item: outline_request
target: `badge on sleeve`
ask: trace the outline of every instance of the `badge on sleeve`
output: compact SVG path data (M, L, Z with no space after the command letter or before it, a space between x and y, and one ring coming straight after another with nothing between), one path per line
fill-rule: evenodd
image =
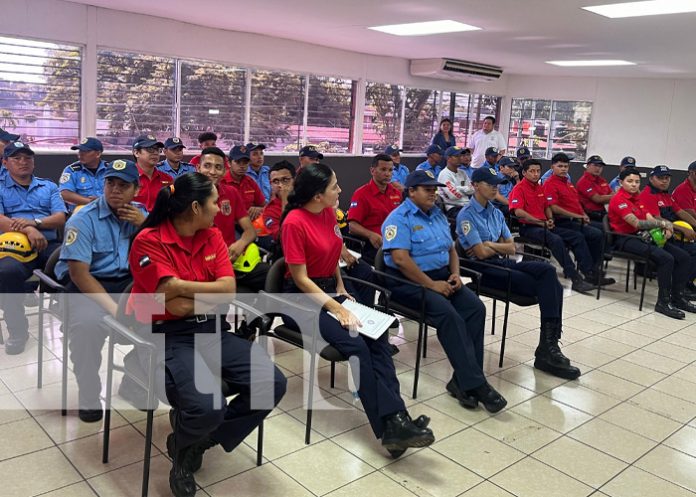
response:
M231 205L229 200L223 200L220 205L221 211L223 215L228 216L232 213L232 210Z
M335 226L334 224L334 232L337 237L341 239L343 239L343 236L337 223Z
M618 205L619 210L620 209L624 209L628 207L627 203L622 203Z
M151 262L151 261L148 255L145 255L140 258L138 263L141 268L148 266Z
M461 229L465 236L467 236L471 230L471 224L469 220L463 220L461 223Z
M390 225L385 228L385 238L387 241L391 241L396 237L397 233L397 226L395 225Z
M70 179L70 174L68 173L62 173L59 180L60 184L62 184L67 183Z
M65 245L68 246L72 244L77 240L78 236L78 230L74 228L69 228L67 231L65 239Z

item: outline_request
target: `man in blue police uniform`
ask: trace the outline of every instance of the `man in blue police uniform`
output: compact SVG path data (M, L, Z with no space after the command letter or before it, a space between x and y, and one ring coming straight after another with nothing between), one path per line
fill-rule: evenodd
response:
M270 202L271 196L270 171L270 166L264 164L264 151L266 147L264 144L247 143L246 147L250 157L249 167L246 173L246 175L251 177L258 185L264 196L266 203Z
M102 324L103 317L109 315L116 316L118 294L122 293L131 281L128 263L128 255L130 239L144 221L148 213L143 205L131 202L138 191L139 173L134 161L116 160L108 164L104 175L105 181L104 194L71 217L66 224L65 237L55 272L58 279L66 284L69 294L69 347L79 390L79 418L85 422L101 421L103 413L100 400L101 384L99 373L102 357L101 352L108 332ZM133 398L132 392L139 390L132 381L123 380L118 393L129 401Z
M426 287L425 298L426 314L437 330L437 336L454 370L453 376L446 386L448 392L457 398L461 406L474 409L480 401L489 412L498 412L508 403L486 380L483 371L483 339L485 316L485 306L472 291L462 285L458 258L445 214L434 205L438 187L445 186L436 180L430 171L415 171L406 178L407 199L387 217L382 227L384 258L388 273ZM420 307L421 289L417 286L410 285L386 278L386 282L392 291L392 298L401 303L416 308Z
M66 204L71 210L77 206L86 204L102 195L104 183L104 173L106 169L106 164L101 158L103 147L101 141L93 137L83 138L80 143L72 146L70 150L77 150L78 161L69 165L63 170L59 182L59 189L62 197Z
M406 178L410 172L407 166L401 163L401 152L404 151L396 145L390 145L385 148L384 153L390 156L394 165L392 180L392 185L400 191L403 191Z
M507 272L493 266L499 266L511 269L511 291L514 293L537 297L541 313L541 331L539 344L535 352L535 368L565 379L575 379L580 376L580 370L570 365L570 361L562 353L558 345L562 330L562 306L563 290L553 265L545 262L517 262L505 257L515 255L515 245L502 212L493 206L491 201L496 198L497 190L504 180L491 170L482 167L476 170L472 176L475 192L469 204L461 210L457 218L456 228L458 242L465 256L475 261L486 261L482 264L475 264L474 268L483 274L483 285L505 291L508 284Z
M442 169L440 163L441 163L444 152L439 145L431 145L426 149L425 153L427 157L425 161L419 164L416 168L416 170L422 170L431 172L436 179Z
M20 354L24 351L28 337L28 321L23 308L24 294L24 283L34 269L43 268L51 253L59 246L57 230L62 228L65 223L65 205L61 197L56 184L51 181L34 176L34 152L22 142L13 142L6 146L3 152L3 165L7 168L8 174L0 183L0 232L17 231L26 235L32 248L38 253L38 257L30 262L24 263L9 257L0 258L0 292L4 317L10 336L6 343L5 352L10 355Z
M628 167L637 167L637 164L635 158L630 156L625 156L621 161L619 166L619 170L617 175L609 184L610 188L615 192L619 190L621 187L620 183L619 174Z
M165 160L157 164L157 169L169 175L175 179L179 176L196 171L196 167L189 163L183 161L184 151L185 147L182 141L179 137L169 137L164 143L164 150Z
M484 154L485 160L481 167L489 168L493 168L497 173L499 172L498 159L500 156L499 150L495 147L490 147L485 150Z
M516 167L517 163L513 158L505 156L500 159L497 164L498 170L497 174L503 181L501 182L496 195L493 201L493 205L502 211L505 216L508 216L509 212L509 200L508 198L510 193L519 180L519 174Z

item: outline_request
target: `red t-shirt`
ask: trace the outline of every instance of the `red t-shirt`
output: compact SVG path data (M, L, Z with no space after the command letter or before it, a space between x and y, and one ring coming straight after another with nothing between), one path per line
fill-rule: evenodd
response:
M231 176L229 170L226 175L220 180L220 183L229 186L236 188L240 195L243 201L244 209L248 211L249 208L253 206L262 207L265 205L265 198L261 190L255 180L247 175L243 176L241 180L237 180Z
M612 194L612 189L604 178L600 176L596 176L589 173L586 171L577 183L577 191L580 196L580 201L584 210L588 212L605 211L604 205L593 202L591 198L594 194L605 195Z
M269 235L273 237L274 241L278 239L280 228L280 220L282 213L282 203L281 199L277 197L273 197L269 203L264 208L262 215L264 224Z
M219 192L218 205L220 210L214 219L214 224L221 232L225 241L228 246L236 241L235 226L240 219L248 215L247 211L244 209L243 202L237 190L229 186L218 184L218 194Z
M298 208L291 211L284 220L281 229L281 242L286 263L291 264L305 264L309 278L324 278L334 276L342 248L343 238L337 223L334 208L328 207L318 214L314 214L303 208Z
M653 190L651 185L647 185L639 195L647 212L656 217L665 217L661 215L661 209L671 207L674 213L678 212L682 210L674 201L671 195L666 191Z
M546 215L545 210L548 206L547 199L542 186L538 183L534 184L525 178L516 184L508 197L510 209L522 209L534 218L541 220L546 220ZM520 218L519 223L530 224Z
M348 211L348 221L356 221L365 228L380 235L381 233L381 228L384 221L391 211L400 205L402 199L402 195L390 182L387 186L384 192L380 191L373 179L370 182L362 186L355 191L351 199L350 207Z
M688 179L685 179L681 184L676 187L672 193L672 197L676 205L677 205L682 209L687 209L696 210L696 192L692 187Z
M584 216L585 213L581 204L578 192L573 184L569 181L567 177L561 177L554 174L547 179L543 184L543 190L549 206L556 205L570 212Z
M148 211L152 211L158 194L161 188L173 184L174 180L171 176L155 168L151 178L146 175L142 169L138 165L139 177L139 193L132 199L136 202L142 203Z
M642 201L639 194L629 194L625 189L620 188L609 203L608 216L611 229L616 232L630 234L636 233L638 230L625 221L624 217L630 214L634 214L639 220L643 220L647 219L648 210Z
M143 229L134 239L129 256L129 263L133 279L133 287L129 302L129 309L133 309L137 320L142 323L149 323L156 320L176 320L182 318L165 311L163 304L158 304L151 295L137 295L141 294L153 294L162 279L168 277L176 277L188 281L211 282L227 276L234 276L233 268L228 256L226 243L218 229L205 229L197 231L193 237L182 238L169 220L156 227Z

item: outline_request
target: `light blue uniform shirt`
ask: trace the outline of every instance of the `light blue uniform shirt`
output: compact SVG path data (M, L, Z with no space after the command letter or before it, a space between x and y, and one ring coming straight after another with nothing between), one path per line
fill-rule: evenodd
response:
M456 218L456 229L458 240L463 249L467 249L486 241L492 241L496 242L501 238L506 239L511 238L511 234L505 220L503 213L489 202L485 208L477 201L475 197L472 197L468 205L461 209Z
M438 177L440 172L442 168L439 164L435 166L431 166L429 162L427 160L419 164L416 168L416 170L421 170L430 171L434 176L436 178Z
M78 194L85 197L95 196L96 197L103 195L105 179L104 181L104 174L106 171L106 161L101 161L94 172L82 164L78 162L69 165L64 169L59 181L59 191L67 190ZM68 205L73 209L74 205Z
M8 173L0 183L0 214L10 218L41 219L59 212L66 212L66 208L56 184L49 180L33 176L29 188L18 185ZM56 230L41 229L40 231L49 242L58 238Z
M617 192L620 187L620 180L619 176L616 176L609 184L610 188L615 192L616 190Z
M0 182L3 182L5 178L8 174L8 172L6 168L4 166L0 165Z
M111 279L124 277L129 274L128 257L130 238L139 228L127 221L119 220L107 203L105 197L102 196L84 207L67 221L64 241L61 250L60 257L55 269L56 276L60 279L64 278L68 273L68 266L67 261L71 260L83 262L90 265L90 272L96 279L105 278ZM132 204L140 209L143 214L148 215L145 207L141 204L133 202Z
M389 214L382 226L383 245L385 264L390 268L398 269L389 252L392 249L403 249L409 251L411 257L422 271L429 271L449 266L449 252L453 243L447 218L438 207L433 207L427 215L408 197L403 203Z
M502 184L498 185L498 192L507 199L510 193L516 184L512 179L507 177L503 173L498 173L498 176L502 178L507 180L509 182Z
M406 165L402 164L398 164L400 165L395 165L393 172L392 182L398 182L402 185L404 185L407 177L410 171Z
M176 171L166 159L156 166L158 170L165 173L170 175L171 177L175 179L179 176L189 173L196 172L196 167L190 163L184 162L180 162L178 171L177 169Z
M266 202L270 201L271 194L270 173L270 167L266 165L262 165L259 170L257 174L250 165L247 171L246 175L252 178L257 184L260 188L265 198Z

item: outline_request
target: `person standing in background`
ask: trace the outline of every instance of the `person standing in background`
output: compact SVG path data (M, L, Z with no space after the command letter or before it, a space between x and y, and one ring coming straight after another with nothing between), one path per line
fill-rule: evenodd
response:
M482 128L474 133L471 138L471 144L473 148L472 161L472 167L475 169L481 167L485 160L485 151L491 147L498 148L499 157L504 156L506 149L506 143L502 134L494 128L496 120L494 116L488 116L484 118Z

